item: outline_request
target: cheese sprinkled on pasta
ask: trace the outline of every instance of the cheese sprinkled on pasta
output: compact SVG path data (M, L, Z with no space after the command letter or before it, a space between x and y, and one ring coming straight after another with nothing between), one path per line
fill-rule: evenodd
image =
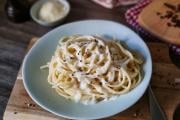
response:
M57 92L60 95L68 99L70 99L76 102L80 102L86 104L92 104L96 103L100 101L105 101L113 99L120 95L128 92L138 85L142 79L140 71L140 64L142 64L142 60L135 58L133 54L122 46L120 43L113 40L104 40L103 38L95 36L77 35L70 36L61 38L58 45L54 55L50 61L47 66L49 69L48 81Z

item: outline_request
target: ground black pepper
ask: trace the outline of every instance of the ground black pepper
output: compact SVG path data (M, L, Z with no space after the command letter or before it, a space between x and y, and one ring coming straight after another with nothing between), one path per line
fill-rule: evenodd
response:
M101 46L100 44L100 48L103 48L102 44Z
M161 13L160 12L156 12L157 15L161 15Z
M98 43L97 39L95 39L95 42Z
M17 114L16 110L14 113L15 114Z
M161 19L164 19L164 16L160 16Z
M156 12L156 15L160 16L160 19L170 19L170 22L167 23L167 26L171 27L175 27L180 28L180 16L179 18L180 14L180 4L174 5L168 3L164 3L164 6L168 8L169 8L164 14L159 12Z
M166 11L166 15L164 17L169 19L170 18L173 16L173 12L171 11Z
M175 9L176 11L176 7L173 5L168 3L164 3L165 6L170 9L174 11Z
M172 24L168 22L167 24L169 27L173 25Z

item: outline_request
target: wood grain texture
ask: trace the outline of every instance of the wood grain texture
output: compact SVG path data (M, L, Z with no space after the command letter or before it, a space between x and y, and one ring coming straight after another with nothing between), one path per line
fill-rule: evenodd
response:
M173 65L167 56L168 56L168 53L167 46L163 44L159 43L148 43L148 46L150 49L153 61L153 73L151 83L154 92L160 105L165 113L168 119L168 120L172 120L173 113L177 105L180 104L180 94L179 96L180 88L180 84L175 84L175 79L180 79L180 70ZM30 97L28 95L23 86L21 74L21 71L18 76L10 98L4 115L4 120L9 120L13 119L22 120L27 119L25 120L38 119L43 119L45 118L49 120L64 120L64 118L58 117L42 109L32 101ZM128 109L114 116L105 119L112 120L117 120L121 119L122 120L146 120L151 118L150 116L147 92L137 103ZM33 38L35 39L32 39L28 48L29 49L33 44L35 42L37 38ZM27 103L33 105L28 107ZM159 58L161 59L156 59Z
M15 81L19 67L23 58L24 54L24 50L26 47L26 45L22 43L23 44L13 41L3 38L0 35L0 116L2 116L3 113L7 103L10 93ZM2 117L0 117L0 120L2 119Z
M35 107L27 107L29 106L25 103L35 104L30 98L26 92L23 86L22 80L17 79L17 80L12 93L5 112L4 116L4 120L28 120L45 118L49 120L64 120L64 118L58 117L40 108L39 106L35 105ZM148 117L149 117L147 102L145 95L138 103L131 108L126 111L122 113L107 119L115 120L119 120L120 118L129 119L129 120L134 118L134 120L138 120L140 118L144 120ZM21 102L18 101L22 100L21 101ZM139 115L134 115L137 114ZM145 107L142 107L143 106Z
M145 8L143 10L140 14L138 18L138 20L139 24L150 32L157 36L163 40L171 43L180 45L180 28L176 27L169 26L166 24L171 23L172 25L172 22L170 22L170 19L163 19L162 20L161 15L157 15L157 11L158 12L161 14L166 14L168 10L169 11L173 11L172 10L168 8L163 4L166 3L173 5L177 5L180 4L180 0L152 0L154 1ZM177 14L180 18L180 13L178 13Z

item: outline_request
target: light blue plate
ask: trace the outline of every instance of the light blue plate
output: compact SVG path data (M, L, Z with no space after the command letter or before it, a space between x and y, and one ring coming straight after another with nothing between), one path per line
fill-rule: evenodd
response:
M118 113L123 111L131 106L140 99L140 98L144 93L150 81L152 70L152 63L150 53L146 45L143 41L138 35L128 28L118 23L113 22L104 20L87 20L85 21L81 21L63 25L51 31L39 39L37 43L32 47L26 56L23 63L23 81L25 88L32 99L39 105L46 110L63 117L73 119L97 119L106 117L111 116ZM67 35L72 35L74 34L84 34L97 35L95 34L101 35L105 37L115 38L119 40L126 45L129 49L138 53L143 57L144 61L142 68L143 75L143 79L141 83L134 89L128 93L120 96L115 100L105 102L101 102L93 105L85 105L78 103L74 103L73 101L67 100L57 94L50 86L47 81L48 70L40 70L40 66L46 64L51 58L55 50L57 45L60 38Z

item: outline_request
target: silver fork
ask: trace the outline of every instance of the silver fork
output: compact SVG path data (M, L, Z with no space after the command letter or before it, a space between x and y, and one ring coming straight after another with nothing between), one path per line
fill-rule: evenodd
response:
M148 90L149 104L150 112L151 116L151 120L167 120L165 114L161 108L158 102L157 101L155 96L152 90L150 85L149 84Z

